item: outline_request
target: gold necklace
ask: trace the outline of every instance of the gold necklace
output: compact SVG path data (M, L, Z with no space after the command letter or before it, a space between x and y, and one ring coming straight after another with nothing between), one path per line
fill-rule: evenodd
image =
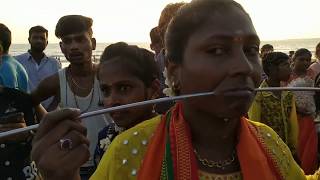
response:
M83 90L87 90L92 88L90 87L82 87L79 85L78 84L73 77L71 71L69 67L68 66L68 70L69 74L68 72L70 78L69 79L71 80L72 84L76 86L78 89ZM94 83L94 80L93 81Z
M227 159L223 160L215 161L209 160L205 158L201 158L201 157L197 151L195 149L194 152L197 158L201 163L202 165L206 167L213 168L225 169L225 167L233 163L234 162L236 158L235 159L236 152L234 151L232 152L232 156Z
M84 113L88 111L92 104L94 96L95 86L94 88L94 83L95 79L94 78L92 88L90 88L91 89L92 89L90 93L91 93L91 96L90 101L88 105L85 109L80 112L83 113ZM79 109L81 109L78 102L77 98L75 94L72 90L70 86L71 93L72 92L76 107ZM71 75L70 76L69 75L67 79L67 74L66 77L66 85L68 81L69 78L70 79L77 87L78 88L82 88L80 87L74 82L73 82L73 78L72 77L71 72L67 73ZM82 89L85 90L89 89L89 88L85 88L87 89ZM67 71L69 68L68 66L68 68ZM66 98L67 100L67 97Z

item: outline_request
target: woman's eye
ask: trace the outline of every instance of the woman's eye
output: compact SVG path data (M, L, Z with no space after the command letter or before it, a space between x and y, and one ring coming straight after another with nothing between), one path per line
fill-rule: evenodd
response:
M119 91L123 93L124 93L128 92L131 88L131 86L127 85L123 85L119 87Z
M258 55L259 54L259 50L258 46L250 46L252 47L248 47L244 48L244 50L245 54L252 55Z

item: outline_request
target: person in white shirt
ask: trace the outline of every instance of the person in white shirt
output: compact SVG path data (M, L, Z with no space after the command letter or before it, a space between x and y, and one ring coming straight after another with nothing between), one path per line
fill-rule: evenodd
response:
M44 52L44 51L48 44L48 30L41 26L35 26L29 29L29 36L28 40L30 44L30 49L25 53L14 57L24 66L29 78L29 86L31 91L35 89L39 84L41 80L58 72L61 67L60 62L54 58L48 57ZM41 103L47 111L50 111L56 109L58 104L56 97L50 97L50 98L42 102Z
M64 108L70 107L80 109L81 113L102 109L102 95L96 75L98 69L98 65L93 63L92 58L92 52L96 46L96 41L93 36L92 25L93 21L91 18L79 15L68 15L60 18L56 26L55 35L61 40L60 45L61 50L70 64L68 67L64 68L57 73L44 79L39 85L37 89L32 92L32 98L34 103L36 104L53 95L59 97L59 107ZM90 142L90 159L80 168L80 174L83 179L88 179L95 169L93 159L94 150L98 140L97 137L100 130L109 124L112 120L109 116L99 115L100 116L90 117L82 120L83 125L87 128L87 136Z

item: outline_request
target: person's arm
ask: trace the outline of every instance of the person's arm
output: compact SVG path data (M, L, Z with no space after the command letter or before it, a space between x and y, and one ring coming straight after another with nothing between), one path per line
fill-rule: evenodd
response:
M44 107L40 104L34 107L37 119L38 123L37 121L38 124L45 115L46 113L47 115L47 112Z
M31 91L32 101L34 105L37 105L39 104L43 101L47 99L52 96L56 96L59 97L60 93L60 85L58 72L42 80L36 89L32 92Z
M56 96L55 95L52 101L49 105L47 109L48 112L55 110L58 108L60 100L60 97Z

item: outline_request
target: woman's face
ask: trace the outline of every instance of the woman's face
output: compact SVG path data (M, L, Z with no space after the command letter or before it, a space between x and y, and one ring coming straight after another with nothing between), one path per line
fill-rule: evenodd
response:
M307 70L311 63L311 57L307 54L303 54L305 55L302 55L295 57L293 61L294 61L294 70L297 71L303 71L301 72L307 71Z
M259 85L262 70L259 58L259 47L260 41L252 24L248 17L242 12L236 8L223 14L216 13L211 15L207 22L197 29L189 38L184 51L182 64L169 64L169 72L174 82L176 79L181 86L181 94L215 91L216 95L208 97L196 98L185 101L185 105L202 112L209 113L217 117L227 118L238 117L246 113L255 94L253 89Z
M102 64L99 71L100 87L102 91L104 97L103 101L106 108L113 107L126 104L152 99L155 94L157 94L153 88L153 86L147 88L142 81L135 76L128 72L128 67L125 67L125 64L118 61L116 59L111 60ZM152 106L144 106L141 107L126 109L119 111L111 112L110 114L113 119L118 126L122 127L127 128L131 127L144 120L145 117L149 115L152 111Z

